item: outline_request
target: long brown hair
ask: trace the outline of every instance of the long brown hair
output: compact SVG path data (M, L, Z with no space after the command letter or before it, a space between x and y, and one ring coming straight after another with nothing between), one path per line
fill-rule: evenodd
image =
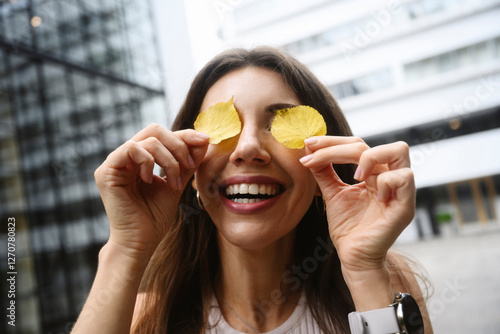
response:
M151 260L140 287L146 294L145 306L134 329L136 333L202 333L207 326L209 308L220 263L217 246L216 229L207 213L198 206L193 188L189 182L179 203L176 223L167 234ZM341 272L339 259L330 239L326 217L321 198L318 205L313 203L297 227L294 261L292 265L303 266L308 274L299 276L284 275L282 284L292 288L304 288L311 311L324 333L331 333L333 328L340 333L349 333L347 314L354 310L354 304ZM351 131L344 116L332 95L310 70L292 57L274 48L262 47L251 50L233 49L217 56L204 67L195 78L179 113L172 126L173 131L192 127L207 92L216 81L233 70L251 66L266 68L279 73L296 93L302 104L311 106L322 114L326 122L328 135L349 136ZM335 169L344 182L353 183L353 165L336 165ZM322 247L320 256L317 247Z

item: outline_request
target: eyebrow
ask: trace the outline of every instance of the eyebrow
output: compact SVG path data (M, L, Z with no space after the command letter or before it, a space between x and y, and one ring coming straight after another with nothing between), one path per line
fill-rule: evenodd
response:
M273 104L268 106L266 109L268 111L273 113L279 110L296 107L297 105L298 104L280 103L276 103L278 104Z

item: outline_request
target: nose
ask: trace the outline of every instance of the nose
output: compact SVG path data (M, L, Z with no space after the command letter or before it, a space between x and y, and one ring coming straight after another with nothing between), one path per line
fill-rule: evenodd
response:
M236 165L245 164L257 164L264 165L270 162L271 157L263 142L263 133L257 126L250 124L243 126L238 139L236 147L230 156L230 161Z

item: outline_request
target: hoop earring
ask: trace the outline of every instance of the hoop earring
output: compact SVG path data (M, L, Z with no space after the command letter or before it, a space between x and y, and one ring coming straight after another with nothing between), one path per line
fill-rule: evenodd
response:
M196 191L196 194L197 202L199 206L202 210L206 211L205 207L204 206L201 201L199 193L199 191Z
M315 196L315 204L318 211L321 215L324 215L326 211L326 205L324 200L322 196ZM318 198L321 198L323 206L322 210L321 210L319 205L318 204Z

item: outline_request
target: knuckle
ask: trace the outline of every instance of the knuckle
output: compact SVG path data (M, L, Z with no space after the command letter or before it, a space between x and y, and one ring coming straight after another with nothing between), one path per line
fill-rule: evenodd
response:
M188 149L184 142L180 141L175 143L176 145L173 146L170 151L175 155L178 154L187 154L189 150Z
M123 151L121 150L119 151L124 152L127 154L131 154L133 152L137 151L139 145L138 144L138 143L132 140L129 140L123 144ZM110 155L114 153L112 151L112 153Z
M409 149L409 145L405 142L403 141L399 141L394 144L397 145L398 149L404 153L409 153L410 147Z
M356 148L358 151L360 163L362 161L366 163L366 162L374 160L373 155L373 150L364 143L359 143Z
M166 174L173 174L179 171L180 171L180 166L178 161L174 160L170 162L165 166L162 166Z
M97 180L100 178L101 170L102 167L100 165L94 172L94 179Z
M146 146L149 147L156 147L160 145L161 145L161 143L158 138L154 137L149 137L143 141Z
M131 140L127 140L123 145L126 149L129 149L137 146L137 142L133 140L129 139Z
M152 123L150 124L149 124L146 128L151 131L155 132L160 130L164 128L163 127L157 123Z
M405 178L409 179L413 179L414 177L414 173L412 169L410 168L404 168L403 167L402 172Z
M404 181L412 180L414 179L414 175L413 171L409 168L403 168L383 173L386 179L398 179Z
M355 144L355 148L358 154L360 155L368 153L367 150L370 148L363 142L358 142Z

